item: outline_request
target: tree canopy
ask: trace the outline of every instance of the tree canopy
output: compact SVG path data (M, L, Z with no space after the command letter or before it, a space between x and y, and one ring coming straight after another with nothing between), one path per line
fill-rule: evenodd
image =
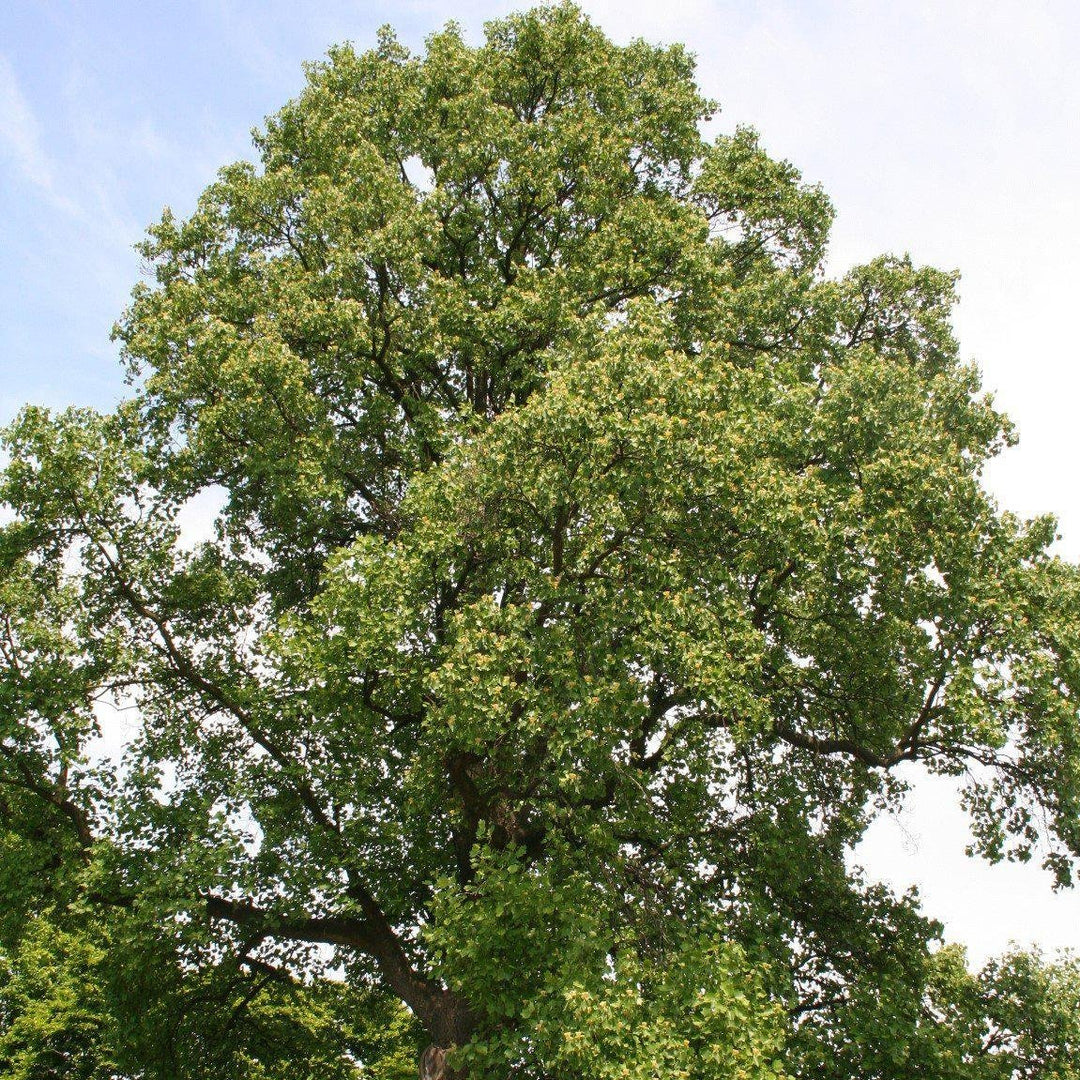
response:
M682 46L617 45L567 3L491 22L479 47L450 25L413 56L386 30L370 52L336 47L255 137L259 162L226 166L185 221L166 211L141 248L151 272L117 326L132 393L114 412L25 410L7 430L0 557L0 816L3 880L0 1058L10 1076L405 1076L426 1044L446 1048L455 1075L497 1078L996 1078L1080 1076L1077 967L1016 953L974 974L917 902L864 879L849 858L872 818L903 800L910 762L957 779L984 858L1041 859L1058 885L1069 885L1080 850L1080 576L1049 551L1056 525L1004 513L981 486L984 465L1014 439L951 334L955 276L888 255L833 279L822 269L832 206L748 129L707 141L700 130L712 112ZM210 538L194 544L180 525L192 505L218 505ZM100 752L101 732L129 732L120 760Z

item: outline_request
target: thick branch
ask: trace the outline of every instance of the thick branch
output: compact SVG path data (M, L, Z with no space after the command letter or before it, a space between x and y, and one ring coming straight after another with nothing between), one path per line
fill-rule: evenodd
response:
M225 920L243 927L258 939L269 937L352 948L372 957L389 988L416 1014L434 1041L445 1046L461 1044L470 1036L476 1022L466 1003L454 993L418 975L411 965L397 937L380 907L365 889L356 886L349 891L359 902L365 916L280 917L247 901L211 896L206 899L206 911L212 919Z
M922 741L927 725L942 711L937 700L947 679L948 665L947 660L928 690L918 714L889 752L875 751L856 741L845 737L824 738L804 733L779 720L775 723L773 731L783 741L790 745L824 755L844 754L873 768L889 769L903 761L914 760L925 746Z
M873 768L888 769L902 761L915 759L918 752L918 744L906 746L902 744L891 752L882 754L871 749L851 739L842 737L822 738L805 734L781 722L777 722L772 730L781 740L793 746L823 755L847 755Z
M12 750L8 747L0 745L0 752L21 774L20 778L0 776L0 783L6 783L32 793L51 805L68 818L74 827L80 847L86 852L93 845L94 840L89 813L70 799L61 785L38 779L24 761Z

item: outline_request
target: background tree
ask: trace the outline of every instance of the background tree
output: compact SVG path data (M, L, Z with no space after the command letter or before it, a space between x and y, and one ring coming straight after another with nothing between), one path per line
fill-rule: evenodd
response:
M261 164L226 167L186 222L166 213L143 247L154 273L117 326L134 392L113 415L27 409L9 429L2 493L14 516L2 533L3 810L19 911L74 922L83 944L101 918L112 987L132 986L132 957L146 960L136 994L154 1019L147 1038L124 1034L139 1068L197 1076L222 1052L236 1075L277 1075L299 1056L333 1076L379 1058L398 1063L413 1037L374 988L395 995L461 1074L498 1077L910 1075L916 1050L947 1076L972 1077L975 1058L1022 1069L1053 1041L1063 1077L1076 1065L1057 988L1037 1029L982 1006L994 996L930 948L940 931L916 906L848 870L847 856L875 813L903 798L902 762L963 778L980 851L991 859L1040 857L1062 885L1080 852L1076 569L1048 555L1054 524L1001 513L979 483L984 464L1012 439L950 334L953 276L884 257L832 281L821 271L831 206L746 130L706 143L699 126L709 113L681 47L615 46L569 4L493 22L478 49L449 27L413 58L386 32L373 52L336 49L256 138ZM89 754L105 702L136 709L140 724L118 771ZM205 491L221 496L213 539L191 546L177 526L179 511ZM1034 960L1012 960L990 975L1028 989L1068 984ZM401 1030L374 1049L341 1021L350 1008L359 1019L395 1015ZM224 1003L252 1025L239 1037L206 1002ZM985 1048L963 1042L989 1016Z

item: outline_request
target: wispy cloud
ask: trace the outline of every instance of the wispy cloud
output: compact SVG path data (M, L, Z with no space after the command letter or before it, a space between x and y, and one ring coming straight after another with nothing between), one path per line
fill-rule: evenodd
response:
M10 158L21 175L35 185L42 188L53 188L53 178L50 164L41 144L39 126L22 92L10 61L0 54L0 140L6 156Z
M0 151L9 161L18 175L33 187L55 207L74 216L83 217L79 205L58 189L52 164L42 142L40 126L20 86L14 70L8 58L0 53Z

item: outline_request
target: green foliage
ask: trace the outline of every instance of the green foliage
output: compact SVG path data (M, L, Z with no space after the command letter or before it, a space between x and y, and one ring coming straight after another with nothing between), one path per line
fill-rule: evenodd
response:
M26 1077L63 1041L70 1067L164 1077L406 1076L424 1041L447 1047L459 1076L522 1078L1000 1077L1076 1073L1075 969L1016 955L974 976L909 897L868 885L847 861L871 818L903 798L907 762L961 779L981 855L1040 859L1063 886L1080 854L1080 576L1048 551L1055 525L1002 512L980 485L984 466L1014 438L951 336L955 276L888 255L832 281L822 271L831 204L747 129L706 143L699 126L709 112L682 47L615 46L571 4L493 22L476 48L451 25L414 57L386 30L372 51L336 48L256 137L259 162L225 167L186 222L166 211L142 247L152 271L116 327L134 389L113 415L26 409L7 431L0 546L0 848L4 855L4 1051ZM212 539L192 546L181 530L184 509L218 499ZM115 737L119 708L134 728L121 762L101 763L98 728Z
M55 1077L69 1080L111 1080L118 1075L111 1048L110 1021L98 973L104 956L99 946L82 936L65 933L43 921L33 925L23 937L15 956L4 957L0 986L0 1073L11 1080L44 1080Z

